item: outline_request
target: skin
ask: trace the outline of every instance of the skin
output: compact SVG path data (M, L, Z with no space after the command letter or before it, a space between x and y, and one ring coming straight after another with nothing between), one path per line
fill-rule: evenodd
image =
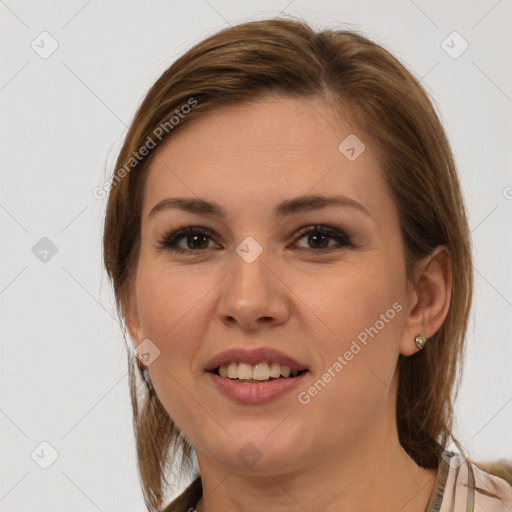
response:
M451 278L447 248L439 247L418 265L413 282L407 282L398 212L385 183L370 140L322 100L268 96L253 102L218 108L184 125L160 150L149 167L143 202L140 256L127 326L135 346L148 337L161 351L148 368L161 403L196 449L205 497L197 505L198 512L229 511L424 511L433 488L436 471L420 468L399 445L395 418L398 356L416 353L415 335L432 336L441 326L449 309ZM235 347L274 347L307 364L310 371L301 388L264 405L239 405L219 393L204 370L206 362L217 353ZM403 307L308 404L299 403L297 393L308 389L349 348L360 332L376 323L397 302ZM278 202L306 194L345 195L367 207L370 217L350 207L333 206L276 219L271 211ZM208 227L215 235L200 239L197 254L184 255L158 249L158 241L169 233L187 225ZM151 208L163 199L173 197L198 197L219 203L227 212L227 219L168 208L149 218ZM346 233L356 246L339 246L334 238L325 239L331 250L322 252L307 235L295 236L298 229L322 223ZM351 132L366 144L366 149L355 161L349 161L337 148ZM237 254L236 248L248 235L256 239L263 253L250 264ZM262 457L251 468L236 455L250 441ZM195 247L185 236L178 245L183 248Z

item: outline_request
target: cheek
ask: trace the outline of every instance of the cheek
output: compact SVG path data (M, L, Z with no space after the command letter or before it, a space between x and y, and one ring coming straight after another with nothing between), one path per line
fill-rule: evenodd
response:
M399 355L399 344L404 323L404 298L400 291L402 287L402 276L398 268L380 263L373 265L368 264L363 267L339 269L329 273L329 279L321 279L321 288L304 285L299 294L305 303L322 321L324 328L311 334L322 361L312 388L301 390L305 392L304 401L311 399L312 406L326 416L325 421L349 428L360 428L365 422L382 404L389 392ZM344 417L342 425L338 422Z
M317 348L323 353L330 354L350 349L352 340L358 340L362 346L370 347L370 340L394 339L402 327L403 293L402 278L399 267L385 264L376 258L368 259L362 264L331 268L315 275L296 277L294 282L301 285L297 287L297 294L302 300L304 312L308 309L316 315L317 323L323 324L322 335L317 331L317 342L322 345ZM385 347L386 343L380 342L373 347L378 350Z
M197 312L201 307L201 303L215 284L215 280L206 273L199 274L167 268L161 264L155 263L144 266L137 279L137 292L138 308L144 331L147 337L153 336L158 343L166 344L175 337L177 329L187 325L191 316L197 320Z
M160 349L160 354L150 369L153 380L161 378L169 379L171 374L180 380L190 379L192 362L195 354L201 345L211 314L206 312L205 308L209 307L208 294L216 284L216 280L203 273L201 275L188 272L171 271L162 266L150 265L139 276L137 284L138 309L144 336L152 341Z
M160 401L170 416L179 428L196 423L197 405L193 384L198 370L193 366L194 358L206 336L205 332L210 321L212 312L205 309L210 307L208 293L218 280L209 279L204 273L200 276L193 274L173 271L172 273L153 265L153 271L149 265L140 275L137 286L138 308L144 335L157 345L160 353L151 365L150 372L152 381Z

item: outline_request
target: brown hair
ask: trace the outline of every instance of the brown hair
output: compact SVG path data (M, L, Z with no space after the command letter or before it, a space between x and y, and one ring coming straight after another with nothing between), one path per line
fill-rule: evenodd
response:
M119 177L118 172L169 118L192 98L197 104L157 142L159 146L183 124L220 105L246 101L267 94L279 94L301 98L323 97L335 108L342 108L363 133L373 140L380 157L380 164L398 209L404 243L407 275L412 278L415 263L443 244L450 251L452 274L451 304L444 324L429 341L426 349L412 356L399 358L399 384L396 415L400 442L409 455L421 466L435 469L452 435L453 405L459 383L464 341L471 304L473 282L470 237L463 199L449 142L428 96L416 78L383 47L355 32L346 30L327 30L316 32L303 21L279 18L245 23L225 29L197 44L168 68L150 89L136 113L118 157L106 212L104 231L104 263L114 288L117 310L122 319L129 313L140 244L141 204L145 172L158 147L133 165ZM191 468L192 447L175 426L155 394L142 384L139 395L137 381L141 382L135 358L127 349L139 471L148 511L162 510L167 473L172 462L180 462L184 471Z

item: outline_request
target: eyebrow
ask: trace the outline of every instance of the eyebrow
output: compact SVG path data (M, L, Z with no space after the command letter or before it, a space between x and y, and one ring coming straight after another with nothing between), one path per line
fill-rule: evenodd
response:
M285 200L274 207L273 211L274 217L282 217L298 213L317 210L331 206L345 207L349 207L363 213L371 218L371 215L365 206L351 198L344 196L307 195ZM149 213L149 217L152 218L159 212L170 209L178 209L197 214L215 216L222 220L226 219L227 215L224 209L217 203L198 198L165 198L154 206Z

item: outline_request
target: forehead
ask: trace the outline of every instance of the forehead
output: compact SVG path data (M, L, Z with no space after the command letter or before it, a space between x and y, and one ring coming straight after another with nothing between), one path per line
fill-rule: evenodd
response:
M143 215L147 215L152 205L165 197L180 196L197 196L222 202L235 201L239 206L244 205L255 208L290 197L312 193L341 193L361 202L377 203L388 199L381 171L371 152L371 143L358 128L340 116L320 98L301 99L281 97L271 97L252 102L219 107L188 122L164 144L149 167L144 196ZM353 149L348 155L342 151Z

